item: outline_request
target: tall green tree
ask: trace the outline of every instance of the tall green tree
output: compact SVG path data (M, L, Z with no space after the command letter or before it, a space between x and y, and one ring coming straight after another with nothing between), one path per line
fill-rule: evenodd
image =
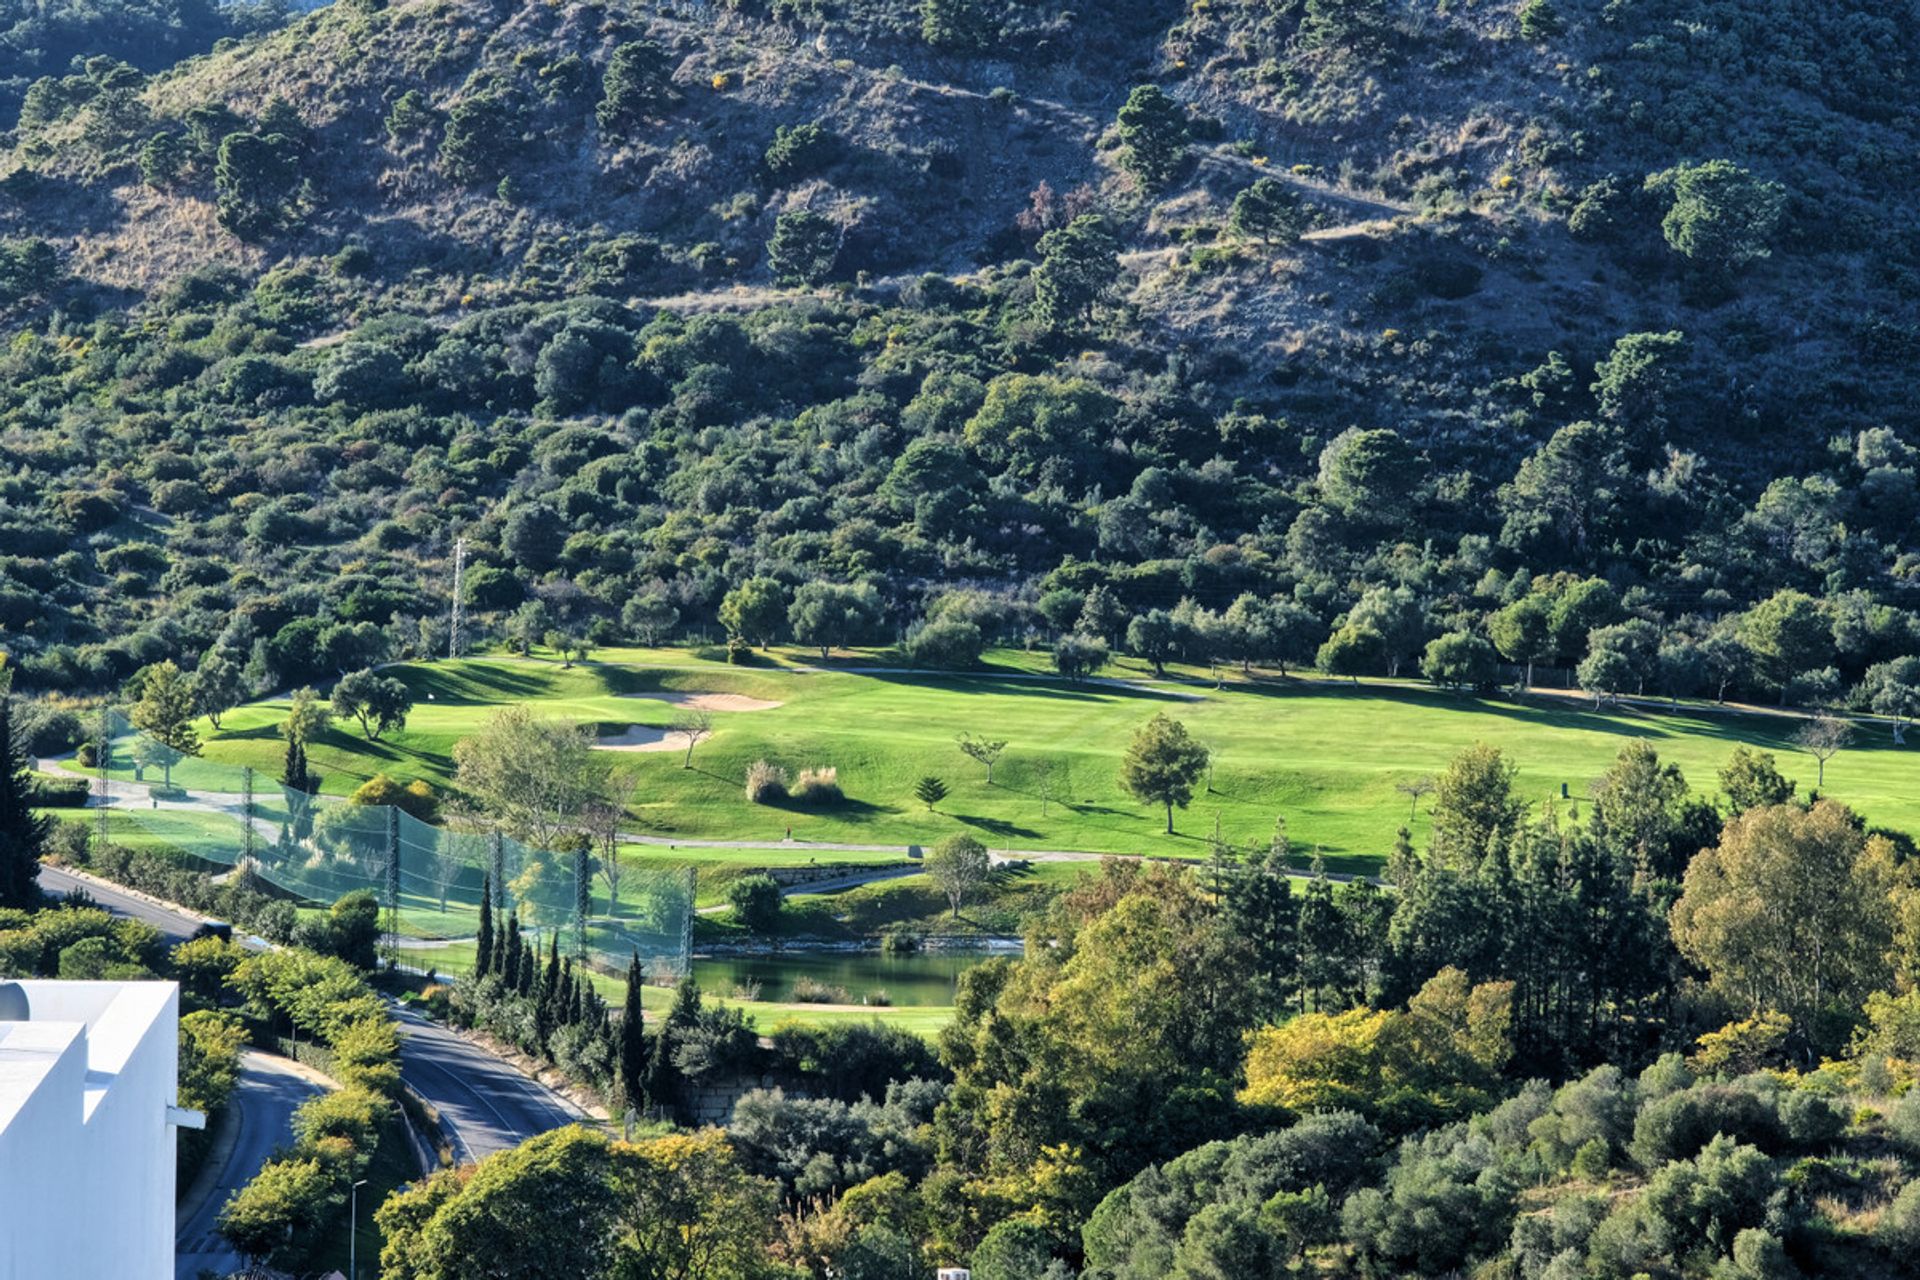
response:
M789 608L786 590L776 579L762 576L747 579L729 590L723 598L718 613L719 621L731 633L765 648L777 637L788 618Z
M1135 88L1118 113L1116 133L1121 146L1120 163L1150 192L1157 192L1169 184L1185 161L1189 130L1184 108L1156 85L1143 85Z
M1784 705L1791 681L1803 672L1824 666L1830 659L1834 649L1830 624L1818 601L1802 592L1789 589L1777 592L1740 616L1736 633L1762 679L1778 691Z
M1136 731L1121 761L1121 783L1128 793L1141 802L1159 804L1165 809L1165 833L1173 834L1173 807L1187 808L1196 785L1205 774L1209 758L1209 749L1193 738L1184 724L1159 712Z
M1506 759L1499 749L1481 743L1460 752L1437 778L1431 813L1431 862L1471 874L1490 861L1504 857L1508 844L1517 830L1525 807L1512 790L1517 767Z
M603 94L596 116L601 132L608 135L622 134L645 120L662 114L679 99L671 80L672 65L669 55L656 41L644 40L622 43L613 50L603 77Z
M217 216L222 226L244 239L258 239L280 226L288 215L290 201L299 179L299 146L285 135L242 131L229 134L220 141L214 177Z
M1660 227L1670 248L1708 270L1724 274L1769 255L1772 237L1779 226L1786 206L1786 190L1777 183L1763 179L1725 159L1715 159L1701 164L1681 165L1648 176L1645 189L1670 202Z
M32 808L31 785L25 753L20 749L14 735L11 697L0 691L0 907L29 907L37 904L40 895L37 883L38 864L51 828L50 820L36 814Z
M870 583L851 585L816 581L803 584L796 592L788 612L788 624L796 642L818 646L823 663L828 660L833 649L875 641L878 637L883 615L883 606L878 593Z
M335 715L357 718L368 741L377 741L383 733L403 728L414 703L411 691L399 679L381 675L370 669L364 669L342 676L332 691L331 703Z
M993 874L988 849L978 840L967 833L958 833L942 839L928 854L925 861L925 872L948 899L953 917L957 920L964 904L989 882Z
M648 1048L645 1034L643 994L645 980L643 968L637 950L632 953L626 976L626 992L620 1029L619 1052L619 1078L628 1106L637 1111L644 1111L647 1104L646 1085L649 1071Z
M1307 211L1297 195L1288 185L1272 177L1261 177L1236 196L1230 209L1229 224L1236 235L1258 241L1265 246L1290 245L1298 241L1305 230L1309 220Z
M191 680L170 659L143 668L130 684L128 718L146 737L166 750L156 753L164 769L165 784L171 786L171 767L180 757L198 755L201 741L193 724L197 714L196 700Z
M1885 837L1864 835L1850 810L1824 800L1809 810L1786 804L1748 810L1729 821L1716 847L1701 852L1687 870L1682 894L1672 911L1673 936L1681 951L1708 973L1710 984L1747 1012L1777 1011L1791 1018L1797 1043L1808 1052L1833 1049L1865 995L1892 982L1889 955L1895 913L1890 895L1896 859Z
M1524 667L1522 687L1531 690L1535 663L1552 659L1554 648L1550 619L1551 603L1541 594L1529 594L1491 613L1486 620L1489 637L1504 658Z
M1040 261L1034 272L1034 301L1036 318L1049 329L1062 332L1084 324L1092 317L1095 307L1109 294L1120 277L1119 245L1106 220L1098 214L1082 214L1066 226L1047 232L1038 243Z
M206 717L215 731L220 728L221 717L245 698L247 689L243 671L244 655L238 660L225 649L215 646L202 657L191 679L195 710Z
M832 279L839 252L841 236L840 228L828 217L807 209L789 209L778 216L773 234L767 244L768 265L776 283L787 286L818 286Z
M459 788L477 799L509 834L539 850L556 850L572 834L603 785L605 761L593 751L590 737L580 726L537 716L525 704L494 711L476 734L458 741L453 751Z
M921 0L919 7L920 31L923 40L932 47L959 52L972 52L985 48L998 32L986 0Z
M658 1031L649 1060L645 1091L650 1106L666 1109L672 1115L684 1106L685 1077L676 1060L676 1052L699 1024L702 1007L701 989L691 977L686 977L676 986L674 1000Z

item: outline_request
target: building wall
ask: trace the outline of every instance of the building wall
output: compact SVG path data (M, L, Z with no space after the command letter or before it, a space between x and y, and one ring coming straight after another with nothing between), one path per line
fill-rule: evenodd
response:
M53 1064L0 1134L0 1280L168 1280L174 1271L175 1134L167 1110L176 1100L178 993L173 983L84 983L28 982L31 1040L64 1041Z

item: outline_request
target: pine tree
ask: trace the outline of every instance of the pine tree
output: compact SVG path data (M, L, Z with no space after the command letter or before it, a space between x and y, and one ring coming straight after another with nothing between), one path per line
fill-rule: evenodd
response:
M494 951L494 931L491 904L491 884L490 873L483 873L483 889L480 909L475 971L476 977L484 978L491 971Z
M1249 860L1243 871L1229 879L1226 905L1228 935L1243 939L1250 948L1260 1008L1265 1016L1276 1020L1282 1017L1295 985L1298 964L1297 943L1298 904L1293 899L1283 838L1276 846Z
M25 756L17 750L12 734L10 698L0 695L0 907L31 907L39 901L38 862L50 829L50 821L33 813Z
M626 977L627 988L619 1039L619 1077L629 1106L637 1110L645 1110L648 1069L648 1055L644 1029L643 992L644 972L636 949L632 954Z
M1316 851L1312 866L1312 876L1299 911L1298 921L1299 975L1301 1008L1304 1013L1310 994L1316 1008L1325 1007L1327 990L1337 988L1342 975L1341 966L1349 949L1346 940L1346 922L1335 900L1332 884L1326 873L1323 857Z

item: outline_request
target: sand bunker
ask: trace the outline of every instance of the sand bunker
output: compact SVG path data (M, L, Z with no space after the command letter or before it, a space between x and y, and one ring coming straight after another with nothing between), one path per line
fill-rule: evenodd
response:
M636 725L630 727L621 734L599 737L595 744L597 749L634 752L657 752L683 750L686 744L684 736L664 729Z
M758 699L739 694L719 693L693 693L666 691L620 694L624 697L656 700L695 710L733 712L746 712L770 710L782 706L781 702Z

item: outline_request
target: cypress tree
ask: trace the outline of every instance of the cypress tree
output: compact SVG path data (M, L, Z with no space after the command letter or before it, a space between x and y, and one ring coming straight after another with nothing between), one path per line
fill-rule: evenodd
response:
M491 904L491 886L490 873L483 873L483 891L480 909L475 971L477 977L483 978L491 972L494 958L494 931Z
M536 996L540 983L541 968L537 940L523 948L522 961L519 970L517 988L519 995L531 999Z
M681 1098L683 1078L673 1059L674 1051L687 1033L697 1024L701 1010L701 991L692 978L682 978L676 989L675 1001L660 1029L648 1066L646 1093L650 1104L678 1110Z
M48 820L32 813L30 786L24 753L16 750L11 727L11 702L8 696L0 696L0 906L27 907L37 904L40 894L37 882L38 862L51 826Z
M288 734L284 753L282 783L289 789L304 793L307 788L308 773L304 746L297 737Z
M562 963L559 992L556 1002L556 1021L560 1026L577 1022L579 1013L578 986L574 972L571 958L564 958Z
M507 928L504 962L501 969L504 985L510 991L519 989L523 947L516 911L510 911Z
M644 1110L646 1103L646 1086L648 1074L648 1057L645 1036L642 994L644 974L636 949L632 954L626 977L627 987L619 1040L619 1076L629 1106L637 1110Z

